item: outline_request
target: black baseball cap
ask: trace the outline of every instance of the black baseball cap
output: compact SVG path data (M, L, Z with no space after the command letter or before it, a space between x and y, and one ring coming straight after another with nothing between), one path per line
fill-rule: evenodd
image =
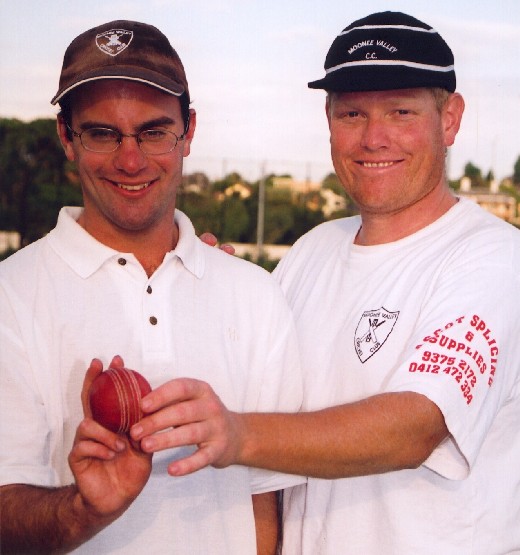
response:
M441 88L451 92L455 92L456 84L453 53L440 34L427 24L409 15L399 12L386 11L369 15L350 24L334 40L327 54L324 66L326 74L324 78L308 83L310 88L339 92L377 91L411 88Z

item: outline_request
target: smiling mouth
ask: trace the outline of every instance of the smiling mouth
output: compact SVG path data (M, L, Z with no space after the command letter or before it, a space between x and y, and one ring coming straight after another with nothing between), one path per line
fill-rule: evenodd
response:
M129 185L118 183L116 183L117 187L126 191L138 191L142 190L146 188L150 185L151 182L147 182L145 183L133 185Z
M367 168L383 168L390 167L396 164L397 163L393 161L379 162L366 162L360 161L359 164Z

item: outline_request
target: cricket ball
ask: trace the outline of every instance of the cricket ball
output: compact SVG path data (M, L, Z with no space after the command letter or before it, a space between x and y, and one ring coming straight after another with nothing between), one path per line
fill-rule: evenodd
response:
M151 387L145 378L136 371L124 368L114 368L110 367L95 378L89 390L89 403L93 419L110 430L118 434L127 433L133 425L142 418L142 412L140 406L141 399L151 391Z

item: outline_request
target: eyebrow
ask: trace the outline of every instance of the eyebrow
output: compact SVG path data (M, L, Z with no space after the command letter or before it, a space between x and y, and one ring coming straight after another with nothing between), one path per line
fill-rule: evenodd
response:
M135 130L137 132L148 129L156 127L173 125L177 121L167 116L163 116L158 118L152 119L141 123ZM83 130L94 128L101 128L112 129L120 131L117 126L111 125L105 122L89 120L84 122L80 124L80 129Z

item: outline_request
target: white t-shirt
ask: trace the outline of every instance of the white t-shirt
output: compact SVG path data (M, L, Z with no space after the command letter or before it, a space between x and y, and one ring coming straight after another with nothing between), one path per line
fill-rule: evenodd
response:
M296 319L304 377L304 411L355 401L383 392L418 391L440 407L451 435L420 468L370 476L333 480L309 479L308 484L286 492L284 553L290 555L350 554L399 555L426 553L447 555L520 553L520 232L463 198L437 222L402 240L377 246L359 246L352 244L361 220L357 217L322 224L299 240L275 270Z
M67 461L77 425L82 419L80 393L84 374L94 356L108 364L115 353L123 356L126 366L143 374L154 388L175 377L187 376L208 381L229 409L239 411L297 411L301 406L302 388L296 337L292 317L278 285L266 271L199 242L189 219L178 210L175 217L180 229L179 243L149 279L133 255L114 251L93 239L76 222L80 209L62 209L56 228L43 238L10 257L0 265L0 484L20 483L54 487L69 484L73 479ZM123 516L77 550L82 553L240 555L256 553L255 532L250 494L271 491L302 482L302 478L235 466L222 470L208 468L186 477L172 478L165 471L169 462L193 449L184 448L154 454L152 474L144 490Z

